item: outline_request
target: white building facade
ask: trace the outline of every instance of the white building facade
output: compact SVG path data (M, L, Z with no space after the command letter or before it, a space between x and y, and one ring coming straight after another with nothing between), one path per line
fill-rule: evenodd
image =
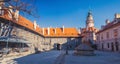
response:
M100 31L96 33L97 39L96 43L99 50L103 50L112 51L120 51L120 14L116 14L115 17L115 19L111 22L110 23L107 19L106 21L106 25L104 27L103 25Z

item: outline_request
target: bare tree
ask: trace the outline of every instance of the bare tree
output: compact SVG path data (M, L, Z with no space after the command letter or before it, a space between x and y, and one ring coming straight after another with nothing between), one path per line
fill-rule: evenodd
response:
M11 0L9 0L0 0L0 2L7 2Z
M0 0L0 2L3 4L0 4L1 7L2 5L2 7L10 10L11 9L12 9L13 12L17 12L17 13L22 12L20 13L28 14L36 18L39 18L39 14L38 16L36 12L36 7L34 5L36 4L33 4L37 1L33 0ZM12 11L10 11L10 12L11 12ZM20 12L18 12L18 11L19 11Z

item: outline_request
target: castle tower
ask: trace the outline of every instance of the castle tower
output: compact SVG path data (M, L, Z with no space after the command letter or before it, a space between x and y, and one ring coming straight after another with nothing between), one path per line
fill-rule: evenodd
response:
M86 21L86 28L93 27L94 27L94 22L92 14L90 10L89 9L88 15Z

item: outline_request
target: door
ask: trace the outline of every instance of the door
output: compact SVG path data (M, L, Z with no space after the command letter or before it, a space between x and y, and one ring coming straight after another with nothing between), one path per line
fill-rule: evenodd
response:
M118 43L119 42L115 42L116 51L120 50L119 49L119 47L117 46L119 46Z
M115 44L111 43L111 50L114 51L114 45Z
M104 44L102 42L102 50L104 50Z

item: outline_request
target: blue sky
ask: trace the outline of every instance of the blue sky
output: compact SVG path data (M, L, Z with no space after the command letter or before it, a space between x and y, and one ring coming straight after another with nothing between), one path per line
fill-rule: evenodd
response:
M116 13L120 13L120 0L36 0L35 6L36 6L38 10L37 12L40 16L40 18L39 19L35 19L40 26L41 27L50 27L48 26L55 27L62 27L64 25L66 27L74 27L78 28L81 27L85 27L85 23L87 14L90 8L92 10L93 18L94 16L95 27L100 28L102 24L103 25L105 24L105 20L108 19L110 19L111 22L114 18L114 14Z

